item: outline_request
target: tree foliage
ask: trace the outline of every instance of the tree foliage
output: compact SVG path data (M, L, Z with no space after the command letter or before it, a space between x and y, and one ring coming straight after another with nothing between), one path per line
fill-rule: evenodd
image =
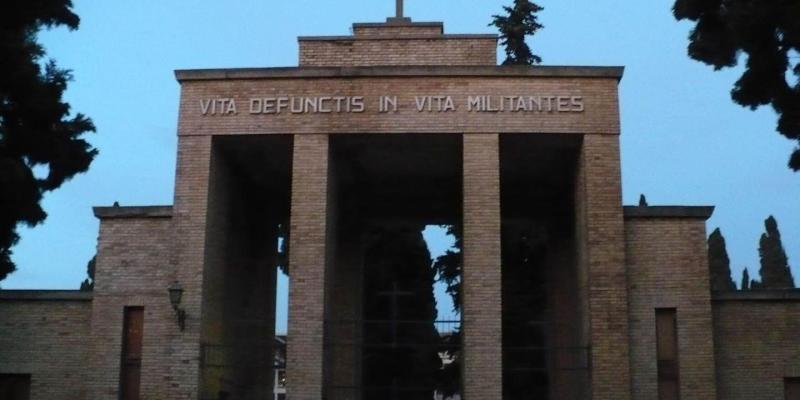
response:
M730 262L726 247L725 239L719 228L716 228L708 238L708 257L710 276L710 286L713 291L730 291L735 290L735 285L731 276Z
M391 398L398 395L397 389L409 389L401 394L403 399L432 399L443 362L439 356L440 338L435 325L437 312L433 288L435 275L430 254L422 234L422 226L401 228L382 228L373 233L374 240L368 247L365 255L364 294L363 314L365 319L363 341L370 346L364 349L363 381L365 386L372 388L369 397L380 398Z
M543 10L543 8L528 0L514 0L513 7L504 6L505 15L492 15L493 20L489 25L497 28L500 32L501 43L505 48L506 58L502 65L531 65L541 63L541 58L537 55L533 54L530 48L525 41L526 36L533 35L544 26L538 22L537 13Z
M759 244L759 255L761 263L760 276L761 274L761 283L760 287L766 289L783 289L795 287L794 281L785 251L783 247L777 222L773 216L769 216L765 221L765 226L766 232L762 234Z
M34 226L45 220L46 214L40 204L43 194L58 188L75 174L86 171L97 152L81 136L96 129L91 120L81 114L71 116L69 105L61 99L71 77L70 71L58 67L54 60L45 60L45 50L36 40L39 29L65 26L73 30L78 28L79 18L72 10L72 2L68 0L7 0L0 3L0 281L16 269L11 259L11 248L20 240L16 229L19 224Z
M743 269L741 281L741 286L740 290L745 291L750 290L751 281L750 278L749 273L747 268L746 267Z
M87 278L81 283L80 288L81 291L92 291L94 287L95 281L95 275L96 255L87 263Z
M778 132L791 140L800 141L800 2L793 0L763 1L739 0L675 0L674 15L679 20L686 19L697 22L689 37L688 53L690 57L719 69L738 65L741 53L747 56L744 73L734 85L731 94L737 104L754 109L764 105L771 105L780 117L777 126ZM791 155L789 166L795 171L800 170L800 146Z

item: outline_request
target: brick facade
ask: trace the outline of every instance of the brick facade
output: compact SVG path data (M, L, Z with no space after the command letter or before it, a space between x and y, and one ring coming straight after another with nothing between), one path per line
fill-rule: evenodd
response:
M771 400L784 398L784 378L800 378L800 294L796 291L780 292L773 293L754 292L734 293L715 296L713 303L714 342L715 348L718 398L729 400Z
M464 202L463 206L464 244L463 298L464 342L464 399L502 398L502 328L500 256L500 190L499 139L498 134L470 134L463 137L463 174Z
M86 381L89 399L118 398L119 388L124 306L144 306L144 314L141 385L143 398L157 398L167 392L173 376L170 369L175 368L171 355L171 343L180 336L172 314L166 289L171 280L169 264L172 253L172 211L170 207L142 207L117 210L110 208L95 208L95 213L101 220L96 262L94 296L91 308L91 328L86 340L86 349L89 355L88 362L92 372L91 378Z
M328 135L323 135L295 136L294 149L291 214L290 259L291 279L289 291L289 326L287 338L287 379L294 383L287 388L289 398L301 400L316 400L322 398L323 382L323 355L324 304L327 231L327 219Z
M1 291L0 296L0 374L31 374L31 399L54 400L79 400L86 399L88 372L86 368L89 351L89 324L91 313L91 293L77 293L50 291L41 292L25 291Z
M304 67L336 67L408 65L448 65L496 65L497 35L444 35L442 23L401 23L380 24L354 24L353 29L354 35L342 37L299 37L299 66Z
M578 224L583 226L583 259L587 273L589 330L591 345L591 380L592 400L621 400L630 398L630 380L627 281L624 248L624 227L621 203L621 180L619 152L619 138L615 136L585 135L579 160L582 189L578 187L582 212Z
M675 308L677 312L678 340L680 373L679 380L682 398L693 399L716 399L715 382L714 353L712 330L711 296L705 240L706 236L705 220L710 214L710 209L695 216L655 216L656 207L645 207L646 215L636 215L637 208L631 207L627 214L625 226L625 248L628 272L630 334L631 340L632 399L657 399L656 347L655 308Z
M463 248L463 399L501 399L503 390L501 243L501 135L546 135L575 139L575 156L564 175L572 192L559 199L574 206L561 221L573 222L562 242L551 246L549 265L561 279L550 297L556 315L569 316L571 331L552 342L587 349L588 355L556 354L556 364L587 366L586 377L560 372L552 376L554 390L572 400L657 399L654 309L677 308L681 399L779 399L784 377L800 377L797 294L711 297L705 253L705 220L712 210L700 207L621 207L618 86L622 67L497 67L495 35L445 35L441 24L394 20L385 24L355 24L353 37L300 37L300 68L280 68L176 71L181 90L175 191L173 207L102 207L94 210L101 222L94 294L26 294L0 291L0 373L32 373L32 399L99 400L118 398L123 314L125 306L144 306L144 334L141 383L143 399L215 399L254 380L262 382L251 397L268 397L271 376L265 368L253 373L238 354L223 353L224 364L208 369L207 346L236 346L245 352L274 330L274 270L258 268L275 265L277 233L272 228L285 222L279 205L260 200L286 197L289 226L289 323L287 357L288 396L292 400L351 399L325 386L359 386L358 354L326 350L325 340L358 339L359 329L326 328L326 320L359 319L361 286L349 283L363 274L363 243L345 243L353 233L338 213L338 176L329 148L338 135L457 135L461 147ZM523 96L550 98L550 110L469 110L468 105L474 95L507 102ZM285 187L264 182L279 153L248 152L254 148L285 146ZM166 289L174 280L182 284L186 329L179 329ZM439 111L415 107L423 96L448 96L459 108ZM315 112L290 112L290 97L318 98ZM320 105L326 102L363 100L363 110L335 112ZM286 102L282 113L260 113L265 98ZM376 98L396 95L397 110L379 110ZM259 322L258 329L240 330L237 320ZM227 155L220 143L223 139L241 148ZM224 112L207 112L211 101L220 104ZM253 138L280 138L273 142L246 141Z

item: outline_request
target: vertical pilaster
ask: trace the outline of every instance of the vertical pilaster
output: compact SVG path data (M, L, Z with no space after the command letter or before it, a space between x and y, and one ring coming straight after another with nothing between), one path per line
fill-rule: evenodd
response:
M172 379L169 389L169 398L180 399L195 399L199 398L201 325L204 267L206 263L207 240L215 234L214 229L209 230L207 224L209 208L215 210L214 206L208 204L209 198L210 172L212 152L212 136L179 136L173 218L174 222L174 238L181 238L175 241L174 258L170 261L175 267L175 279L182 285L184 290L180 307L186 312L185 330L181 332L176 325L171 332L172 358L168 373Z
M625 245L619 150L619 137L611 135L585 135L580 155L579 174L576 203L579 204L578 228L583 248L579 250L588 285L589 331L591 354L591 380L593 400L620 400L631 399L630 373L627 278L625 260Z
M324 297L325 281L327 181L328 177L328 135L295 135L293 160L289 260L290 276L287 357L287 395L290 400L318 400L322 398L323 368Z
M499 134L464 134L463 139L463 279L462 287L464 328L463 326L464 366L463 376L464 396L465 400L502 399L502 340L501 275L501 236L499 142Z

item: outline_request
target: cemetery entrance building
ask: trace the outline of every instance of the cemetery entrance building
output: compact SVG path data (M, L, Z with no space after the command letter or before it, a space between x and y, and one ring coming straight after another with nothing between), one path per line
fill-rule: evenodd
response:
M175 71L181 89L174 202L171 206L107 206L93 210L101 220L94 291L0 291L0 397L14 399L425 400L549 399L554 400L697 399L779 399L796 389L800 372L799 295L712 295L706 258L705 223L713 207L621 205L619 86L622 67L538 66L497 66L497 35L445 33L442 22L414 22L403 16L400 2L397 16L380 23L355 23L349 36L299 37L299 67ZM432 254L423 232L437 226L454 244L444 254ZM288 332L275 335L280 288L288 288ZM740 315L765 316L760 326L746 326ZM771 340L764 340L757 329L769 329Z

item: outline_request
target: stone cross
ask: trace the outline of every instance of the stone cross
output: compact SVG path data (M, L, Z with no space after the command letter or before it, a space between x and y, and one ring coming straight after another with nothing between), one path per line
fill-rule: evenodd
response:
M405 16L403 11L404 5L404 0L396 0L396 18L401 19Z

